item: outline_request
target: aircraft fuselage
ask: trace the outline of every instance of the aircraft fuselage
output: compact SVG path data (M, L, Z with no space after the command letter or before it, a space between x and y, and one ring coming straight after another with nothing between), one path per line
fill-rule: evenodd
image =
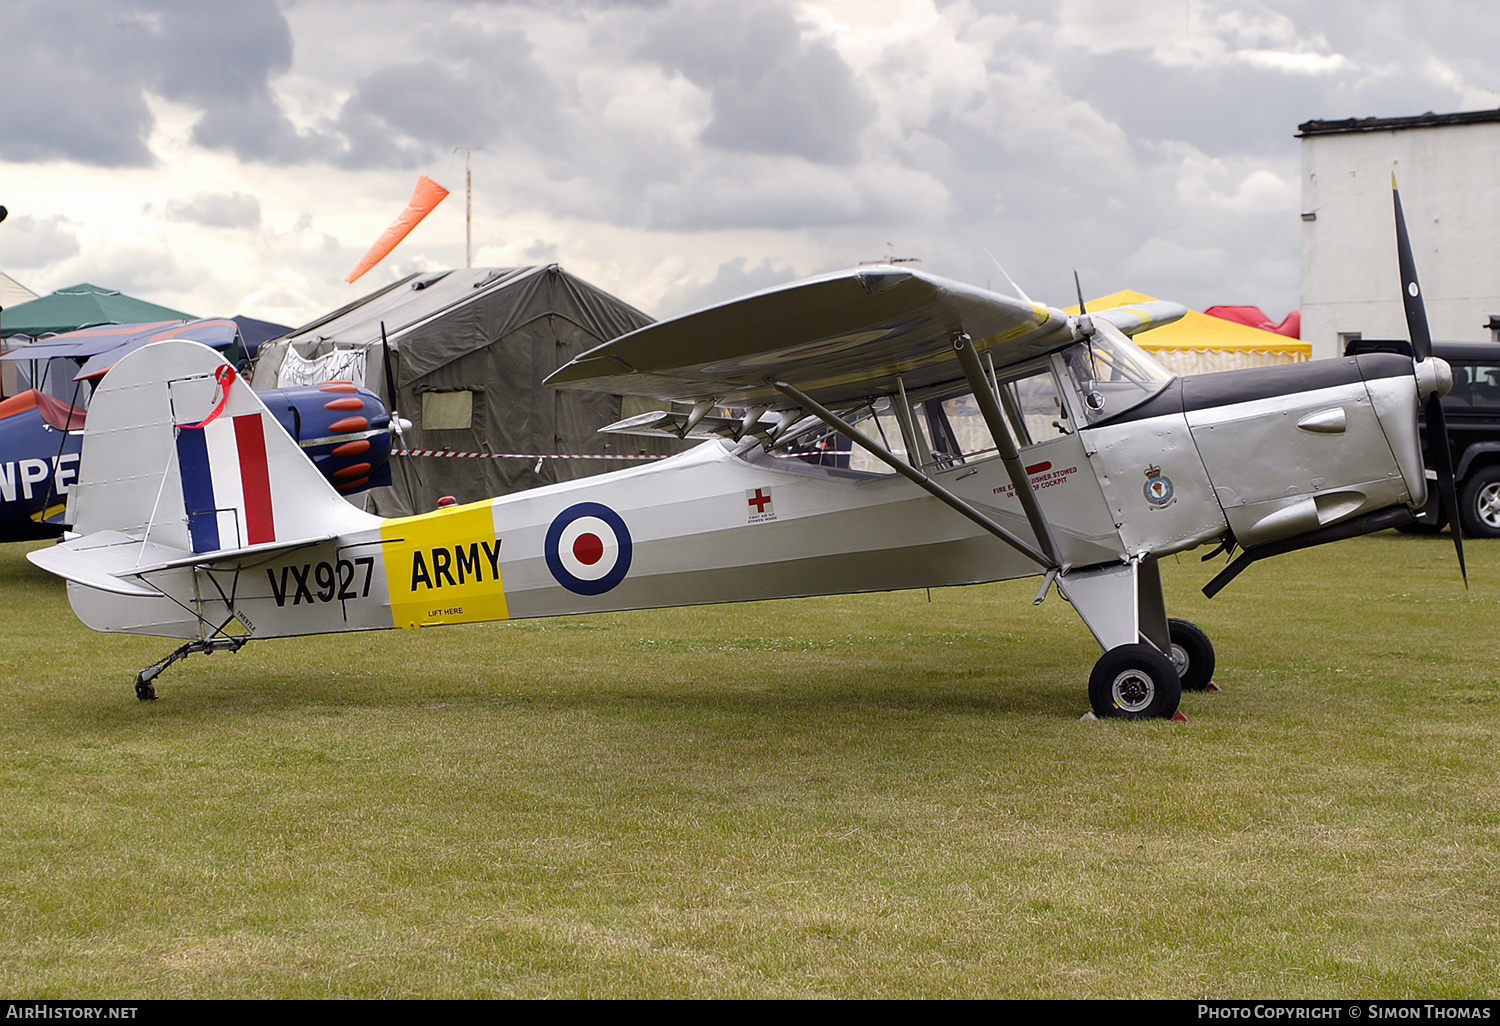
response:
M157 571L148 580L164 597L121 596L70 583L74 610L93 628L198 639L220 624L222 632L256 638L826 594L960 585L1037 575L1044 568L898 475L824 466L723 442L711 442L659 463L405 518L365 518L333 540L271 555ZM1189 549L1232 533L1241 545L1263 544L1369 511L1422 502L1424 486L1415 425L1417 397L1409 359L1375 357L1175 380L1149 401L1071 432L1087 419L1087 398L1068 386L1060 356L1036 363L1059 384L1061 433L1020 450L1030 484L1055 537L1066 583L1075 568L1118 566ZM1025 541L1035 541L1010 479L994 456L979 456L930 469L934 479ZM1084 617L1103 642L1107 633Z

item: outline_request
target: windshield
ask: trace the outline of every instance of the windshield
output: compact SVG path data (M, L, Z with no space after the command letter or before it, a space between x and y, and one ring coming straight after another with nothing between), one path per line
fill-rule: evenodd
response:
M1091 423L1127 410L1157 394L1172 379L1172 374L1113 325L1101 319L1094 319L1094 334L1089 342L1077 344L1064 351L1062 355L1073 383L1082 399L1087 422Z

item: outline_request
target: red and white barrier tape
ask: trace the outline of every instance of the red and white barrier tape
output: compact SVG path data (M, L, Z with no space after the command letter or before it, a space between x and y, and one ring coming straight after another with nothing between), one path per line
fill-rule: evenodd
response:
M663 455L569 454L527 454L505 453L463 452L443 450L422 450L392 449L390 456L498 459L522 459L535 460L558 459L593 460L654 460L667 458Z

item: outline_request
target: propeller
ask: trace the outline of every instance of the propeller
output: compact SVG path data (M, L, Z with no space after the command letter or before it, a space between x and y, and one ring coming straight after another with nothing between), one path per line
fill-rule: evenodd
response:
M1438 478L1439 496L1442 508L1451 528L1456 552L1466 589L1468 585L1451 454L1445 418L1439 392L1435 388L1427 401L1425 412L1429 454ZM1432 342L1394 172L1392 180L1399 266L1402 285L1402 297L1415 365L1421 365L1432 358Z
M390 400L389 411L391 429L403 449L407 448L402 426L403 422L397 410L398 396L392 362L392 352L387 339L385 324L381 320L382 361L387 390ZM406 479L407 460L402 460L400 464L407 500L412 498L410 484ZM414 465L411 471L416 475L419 488L424 485Z

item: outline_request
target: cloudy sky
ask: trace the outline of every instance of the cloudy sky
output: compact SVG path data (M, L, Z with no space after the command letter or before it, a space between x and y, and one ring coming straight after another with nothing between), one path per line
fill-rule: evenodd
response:
M1482 0L426 0L7 0L0 8L0 205L0 269L39 294L87 280L203 316L242 313L296 325L414 270L464 265L464 153L472 149L474 265L555 263L659 317L768 285L885 256L920 257L922 270L1002 289L996 261L1037 301L1071 303L1075 264L1090 295L1129 287L1196 307L1253 302L1277 319L1298 305L1300 121L1500 107L1500 14ZM453 193L388 259L352 286L342 278L403 206L423 172Z

